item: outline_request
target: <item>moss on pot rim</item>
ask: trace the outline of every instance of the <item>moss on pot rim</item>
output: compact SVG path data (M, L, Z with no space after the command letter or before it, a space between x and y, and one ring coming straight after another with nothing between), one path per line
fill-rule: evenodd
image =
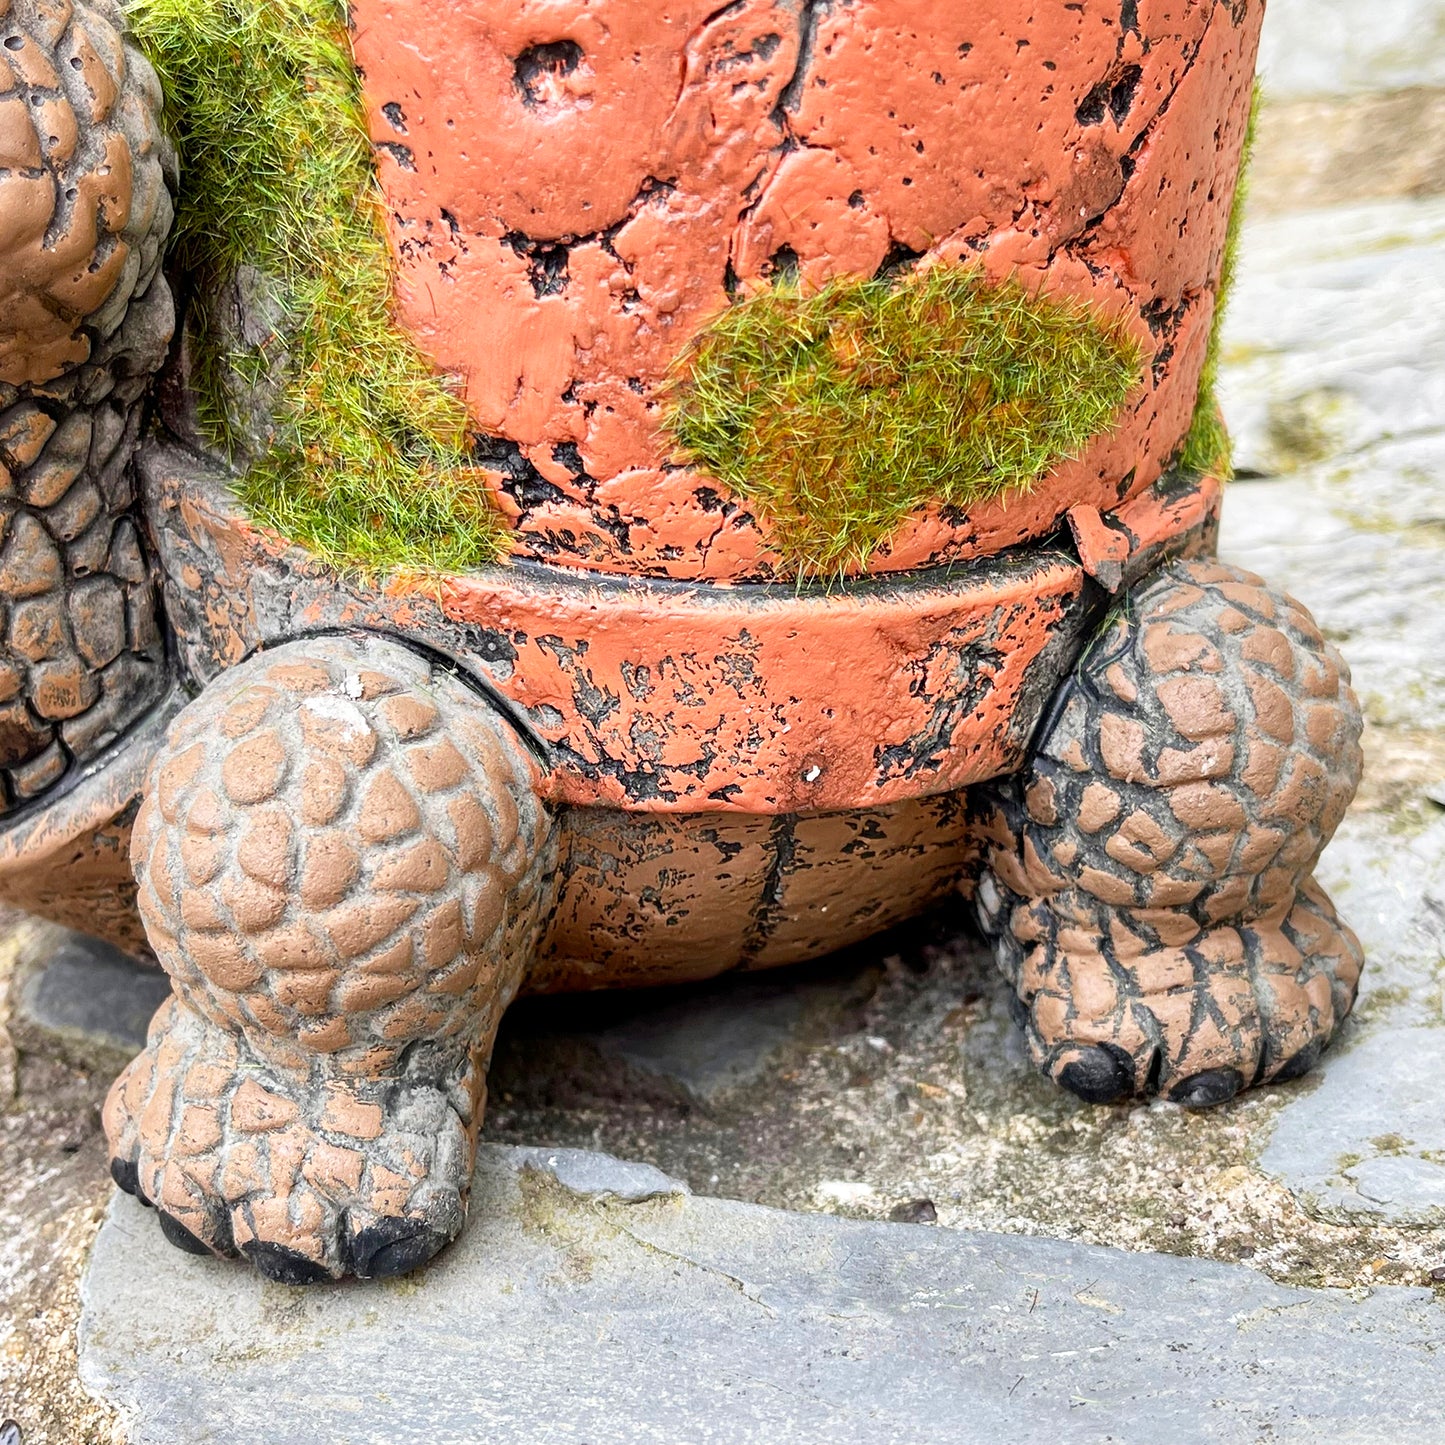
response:
M1216 289L1210 336L1191 425L1182 445L1178 464L1187 470L1216 473L1228 480L1232 475L1232 444L1218 405L1217 388L1224 317L1236 275L1239 247L1248 190L1248 169L1254 145L1262 91L1256 83L1229 217L1221 273Z
M706 468L767 519L771 544L799 575L839 575L862 567L910 513L931 502L960 507L1027 487L1113 425L1143 370L1143 349L1119 321L1109 321L1079 302L1032 294L1017 282L991 283L977 267L938 265L890 279L836 279L807 295L789 280L736 302L711 323L682 358L672 382L666 420L685 457Z
M244 453L234 399L247 388L279 377L274 433L264 454L247 468L237 490L252 516L334 564L380 573L400 567L462 570L496 558L504 531L478 469L469 465L466 406L392 320L393 265L383 226L367 128L341 0L130 0L126 12L135 41L155 66L166 92L167 122L180 152L182 179L174 244L179 267L196 278L196 391L202 425L219 448L238 460ZM213 308L226 280L244 266L260 271L276 289L280 322L259 345L223 341Z

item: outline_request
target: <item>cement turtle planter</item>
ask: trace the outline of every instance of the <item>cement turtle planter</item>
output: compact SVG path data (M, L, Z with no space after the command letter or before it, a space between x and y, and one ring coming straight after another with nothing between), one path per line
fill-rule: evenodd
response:
M1221 491L1207 361L1262 6L1256 0L942 6L919 0L742 0L733 6L356 0L351 17L405 337L464 387L473 488L378 449L377 535L434 487L458 536L484 521L504 557L464 569L367 571L325 529L354 502L355 478L317 438L352 332L284 319L305 286L177 263L191 318L144 429L141 409L170 329L170 289L156 262L170 217L156 85L103 0L0 0L0 236L12 298L0 336L0 446L8 502L0 571L7 612L0 890L28 908L154 951L175 988L105 1110L117 1182L156 1205L169 1238L292 1282L413 1269L460 1231L496 1022L518 992L649 984L795 962L862 939L961 887L975 899L1040 1068L1092 1102L1161 1094L1199 1106L1308 1069L1352 1005L1361 952L1310 875L1358 783L1360 719L1343 664L1298 604L1211 557ZM181 134L234 64L170 73ZM223 463L213 413L219 333L243 435ZM133 19L166 69L180 0L138 0ZM330 103L329 81L260 58L304 106ZM189 10L228 22L264 13L242 0L192 0ZM390 324L381 306L355 320L356 352ZM306 3L271 8L298 35ZM270 177L309 173L299 152Z

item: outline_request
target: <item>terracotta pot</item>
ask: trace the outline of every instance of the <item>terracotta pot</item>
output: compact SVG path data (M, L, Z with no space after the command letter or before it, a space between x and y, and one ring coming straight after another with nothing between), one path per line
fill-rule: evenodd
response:
M956 516L917 516L874 567L891 573L987 555L1052 533L1072 505L1109 509L1150 489L1176 451L1194 409L1247 119L1262 4L945 5L923 0L837 5L766 0L729 6L519 5L509 0L441 7L418 0L360 0L355 34L393 239L399 252L399 315L441 367L464 376L471 415L516 458L495 480L499 505L515 521L515 556L611 573L689 580L768 580L778 565L763 528L693 468L668 469L670 444L657 427L657 389L687 341L738 292L764 283L787 263L809 284L901 264L973 261L1127 317L1152 355L1150 375L1120 426L1027 493Z
M95 914L96 897L121 888L117 845L142 794L132 850L144 930L177 989L106 1108L118 1182L161 1205L167 1234L189 1248L244 1253L275 1279L395 1273L424 1261L460 1229L496 1019L518 991L648 983L793 962L863 938L959 888L975 898L1040 1067L1088 1100L1155 1093L1202 1105L1309 1067L1353 1001L1360 949L1309 875L1359 779L1359 717L1343 665L1296 603L1211 560L1221 482L1174 465L1197 403L1250 101L1259 0L1025 6L1012 0L684 3L356 0L354 34L397 267L397 316L441 371L458 374L510 545L506 564L455 577L358 582L246 519L219 464L164 436L141 447L135 466L181 692L112 742L157 696L133 687L112 728L67 753L0 837L0 887L29 906L133 940L125 908ZM1117 321L1148 362L1116 425L1009 500L920 510L840 586L798 585L767 522L696 462L679 464L658 411L669 369L717 316L787 274L801 285L962 264ZM13 539L32 512L52 547L72 545L35 498L38 461L14 457ZM11 408L93 409L88 389L16 373ZM88 579L67 550L42 593L71 609ZM12 629L20 705L34 714L38 672ZM106 526L127 526L132 492L114 485ZM90 858L89 880L55 874L61 856ZM117 576L138 612L148 583ZM61 378L109 366L104 348Z

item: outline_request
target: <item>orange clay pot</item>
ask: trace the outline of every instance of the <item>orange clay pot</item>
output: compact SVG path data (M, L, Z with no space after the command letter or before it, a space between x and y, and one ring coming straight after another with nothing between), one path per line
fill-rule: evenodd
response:
M768 581L778 568L764 528L704 473L673 466L658 427L658 387L687 342L741 290L765 283L785 258L808 284L839 275L870 275L891 264L972 261L1125 318L1149 351L1151 371L1118 428L1020 497L910 521L872 570L892 573L981 558L1052 534L1074 505L1107 511L1150 490L1178 448L1194 408L1247 120L1262 4L1185 0L1030 5L1015 1L863 0L846 6L773 0L646 6L626 2L521 4L508 0L437 6L422 0L358 0L355 37L399 270L399 316L441 368L463 377L474 422L495 441L497 502L515 525L514 556L561 566L683 581Z
M654 7L617 0L540 4L359 0L354 32L398 267L398 316L441 369L461 376L500 510L512 521L512 566L408 589L403 581L344 603L336 582L287 577L264 604L258 558L284 554L198 487L157 485L157 535L174 590L169 609L201 677L270 639L344 622L412 633L472 666L550 750L550 799L651 812L782 812L861 807L943 792L1014 769L1052 688L1106 591L1206 539L1219 492L1213 479L1163 477L1193 414L1248 111L1261 4L946 5L930 0L884 0L836 6L767 0ZM975 261L1126 318L1149 352L1147 375L1117 428L1021 495L912 518L851 588L799 591L780 571L763 525L706 473L670 462L657 399L669 366L736 288L763 284L784 252L810 283L899 261Z

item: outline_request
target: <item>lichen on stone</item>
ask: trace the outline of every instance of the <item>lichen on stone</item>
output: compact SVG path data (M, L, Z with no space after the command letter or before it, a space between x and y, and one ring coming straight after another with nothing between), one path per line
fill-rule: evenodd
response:
M367 128L342 0L132 0L127 15L135 40L157 69L165 89L167 122L180 151L182 178L174 245L175 264L192 282L193 385L202 429L244 471L237 492L253 517L332 563L380 573L399 567L458 570L486 563L498 554L502 529L478 470L468 463L466 406L392 320L393 263L384 232ZM275 323L229 328L220 313L241 269L264 276L278 299ZM260 448L251 445L245 397L275 379L275 406Z
M978 267L937 265L890 278L841 278L809 293L788 279L736 302L707 325L681 359L671 380L665 420L684 458L706 469L764 517L773 547L798 576L842 575L861 568L909 514L930 503L960 508L1027 487L1113 425L1142 372L1143 350L1124 325L1078 302L1032 293L1017 281L990 282Z

